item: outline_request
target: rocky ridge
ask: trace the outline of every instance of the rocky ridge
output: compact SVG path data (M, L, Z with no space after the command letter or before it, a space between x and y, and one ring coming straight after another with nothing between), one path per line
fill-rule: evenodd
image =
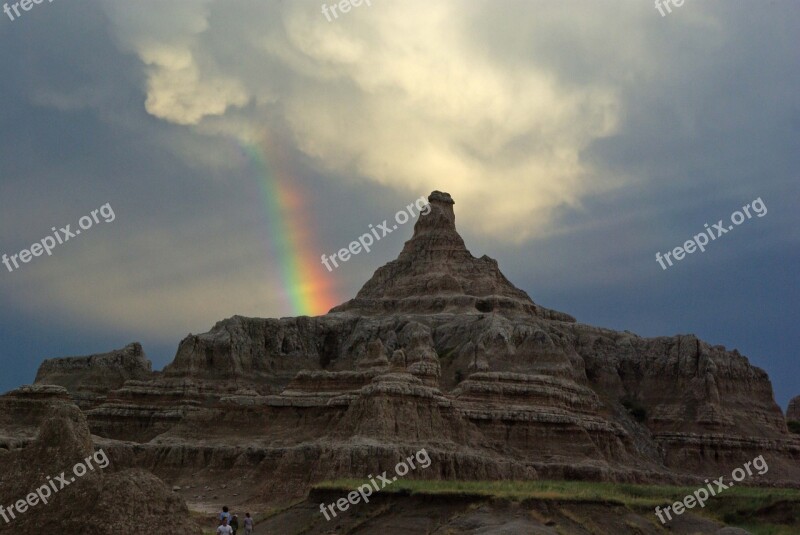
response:
M232 476L262 481L257 496L267 499L303 494L315 480L341 477L360 478L380 472L424 446L430 455L432 466L406 477L436 479L572 478L639 482L691 482L721 475L761 454L769 463L769 473L748 483L799 485L800 439L789 431L766 374L736 352L707 344L692 335L646 338L581 324L569 315L541 307L504 277L494 259L473 257L456 231L452 197L444 192L431 193L429 214L420 216L398 259L379 269L354 298L322 316L273 319L233 317L216 324L209 332L184 338L173 361L161 374L135 369L136 376L115 387L91 389L89 368L48 362L37 375L37 382L64 385L56 394L64 403L93 394L93 403L82 405L93 434L120 466L144 467L173 483L224 470ZM0 417L0 439L10 449L19 448L31 429ZM5 401L19 410L37 405L36 397L15 395Z
M70 391L81 408L88 409L103 401L105 394L123 386L126 381L131 380L152 378L152 366L139 343L132 343L123 348L106 353L86 356L47 359L39 367L35 382L39 384L51 384L63 386Z

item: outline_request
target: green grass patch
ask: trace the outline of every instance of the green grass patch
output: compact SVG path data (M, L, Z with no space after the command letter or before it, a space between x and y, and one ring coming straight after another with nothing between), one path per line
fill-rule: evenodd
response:
M656 505L664 506L682 500L700 487L695 487L571 481L458 481L398 480L380 491L384 493L396 493L425 496L462 496L506 499L514 501L539 500L606 503L625 506L639 513L652 514ZM703 509L696 507L690 510L730 525L742 527L757 535L786 535L800 532L800 490L795 489L748 487L740 486L721 491L717 496L710 497ZM339 490L345 493L355 489L367 481L352 479L341 479L317 483L315 489Z
M676 501L693 492L699 487L690 487L571 481L445 481L423 480L398 480L381 491L407 494L456 495L471 495L503 498L515 500L532 499L545 499L581 501L613 501L628 505L655 505ZM800 490L750 487L735 487L724 491L717 496L727 498L742 498L766 505L780 499L800 501ZM349 479L331 480L314 485L318 489L329 489L352 490L367 482L363 480Z

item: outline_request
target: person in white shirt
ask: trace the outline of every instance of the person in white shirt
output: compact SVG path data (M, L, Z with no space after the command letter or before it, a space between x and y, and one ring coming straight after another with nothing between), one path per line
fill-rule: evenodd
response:
M228 520L226 516L223 520L221 525L217 528L216 533L218 535L233 535L233 530L228 524Z

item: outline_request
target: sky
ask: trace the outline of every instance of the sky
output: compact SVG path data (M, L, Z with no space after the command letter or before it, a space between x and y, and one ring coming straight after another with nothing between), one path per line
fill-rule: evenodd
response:
M0 392L32 382L43 358L105 352L139 340L157 370L171 361L181 339L230 316L279 317L320 314L353 296L378 267L396 257L414 228L410 221L329 272L320 262L433 189L453 195L458 227L473 255L495 257L506 276L539 304L572 314L581 322L651 336L690 334L740 352L770 375L779 405L800 394L799 315L800 221L800 4L793 1L691 1L661 11L647 1L375 0L331 15L330 2L255 0L89 0L77 3L55 0L0 14L0 254L9 255L9 266L0 265ZM708 231L715 238L685 257L673 249Z

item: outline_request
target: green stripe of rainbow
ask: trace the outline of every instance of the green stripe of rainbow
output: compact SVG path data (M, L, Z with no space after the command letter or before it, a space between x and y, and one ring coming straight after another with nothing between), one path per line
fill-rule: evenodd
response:
M239 142L240 146L248 158L255 173L266 208L271 246L278 260L283 288L295 316L324 314L339 302L332 290L333 277L321 266L316 240L312 233L311 215L306 212L302 194L292 175L290 165L277 148L266 139L259 144Z

